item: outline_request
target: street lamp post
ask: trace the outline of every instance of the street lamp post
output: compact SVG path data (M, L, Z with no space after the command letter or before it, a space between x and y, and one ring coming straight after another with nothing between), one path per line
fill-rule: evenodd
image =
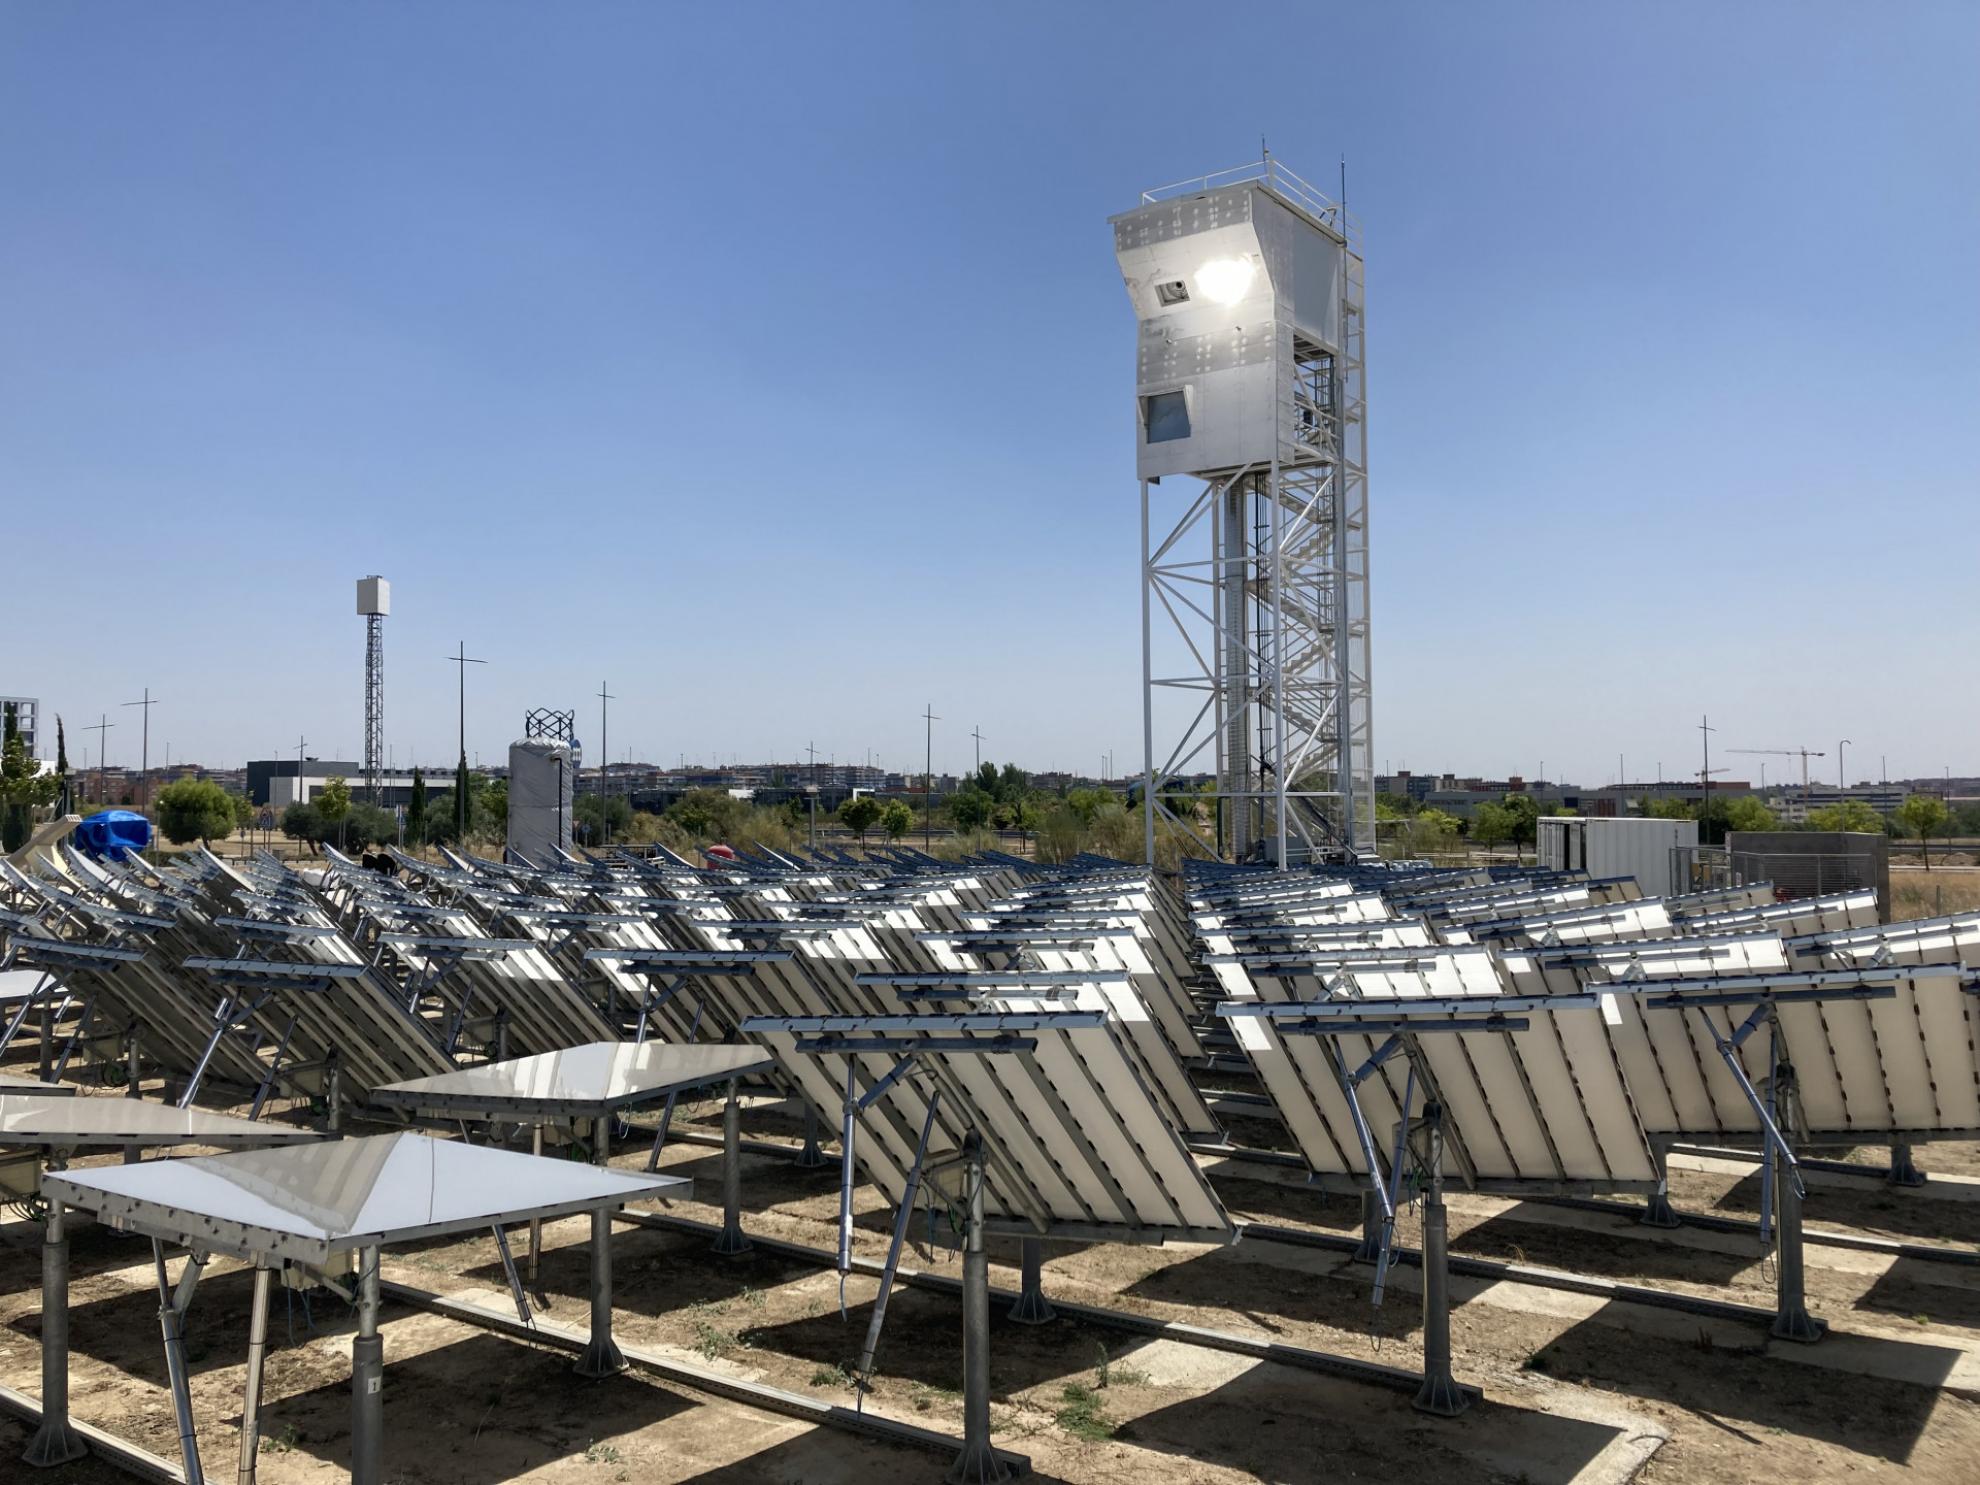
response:
M924 851L932 850L932 725L934 720L940 720L932 712L932 701L925 706L924 718L926 725L926 747L924 781Z

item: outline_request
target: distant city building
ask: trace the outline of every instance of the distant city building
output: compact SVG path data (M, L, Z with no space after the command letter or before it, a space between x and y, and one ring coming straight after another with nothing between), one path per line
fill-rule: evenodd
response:
M294 803L311 803L332 778L342 777L352 788L354 796L362 791L363 767L357 762L304 758L299 769L298 759L250 760L245 769L246 792L251 803L279 811ZM379 777L380 804L386 807L409 803L413 785L411 775L390 774ZM450 771L428 782L429 789L436 792L453 787Z
M0 709L11 711L15 719L15 725L22 739L28 758L39 757L39 701L35 698L8 696L0 696Z

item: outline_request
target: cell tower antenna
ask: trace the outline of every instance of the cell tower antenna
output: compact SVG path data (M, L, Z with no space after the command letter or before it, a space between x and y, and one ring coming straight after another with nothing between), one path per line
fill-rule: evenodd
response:
M365 697L363 764L366 797L374 805L381 803L381 778L384 766L382 625L389 612L389 582L378 575L369 575L357 581L357 613L366 620Z

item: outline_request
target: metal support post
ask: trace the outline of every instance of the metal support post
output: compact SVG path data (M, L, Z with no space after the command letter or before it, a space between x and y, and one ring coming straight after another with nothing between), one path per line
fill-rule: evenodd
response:
M1802 1220L1802 1192L1792 1173L1783 1168L1771 1184L1777 1235L1777 1310L1770 1333L1776 1338L1810 1344L1822 1338L1827 1324L1810 1316L1806 1309ZM1782 1062L1776 1066L1774 1086L1780 1101L1782 1121L1789 1129L1795 1127L1795 1087L1792 1066ZM1778 1152L1769 1151L1769 1164L1782 1158Z
M333 1135L342 1133L342 1090L340 1065L333 1050L326 1061L327 1095L327 1130Z
M272 1271L265 1259L256 1261L241 1429L240 1452L237 1485L255 1485L259 1446L259 1425L267 1332L267 1323Z
M183 1313L177 1303L167 1276L163 1244L154 1238L153 1251L159 1302L159 1315L170 1391L173 1401L186 1485L205 1485L192 1415L183 1343ZM363 1485L378 1485L375 1479Z
M611 1117L607 1115L596 1118L594 1122L593 1154L594 1163L602 1167L610 1165L610 1147Z
M612 1301L612 1275L610 1241L611 1212L601 1209L593 1212L591 1219L590 1334L588 1343L575 1368L579 1376L595 1379L611 1376L625 1369L626 1362L611 1333Z
M1009 1313L1009 1319L1022 1324L1045 1324L1056 1318L1056 1312L1044 1295L1042 1288L1042 1241L1034 1237L1024 1237L1021 1244L1021 1290Z
M58 1012L52 991L43 1001L39 1032L37 1079L43 1082L53 1081L52 1073L54 1028Z
M41 1422L22 1457L32 1467L54 1467L82 1457L87 1451L69 1422L68 1401L69 1316L68 1311L68 1250L64 1208L60 1202L51 1202L46 1220L43 1249L43 1291L41 1313L42 1390Z
M1888 1180L1894 1186L1912 1188L1921 1187L1926 1184L1926 1176L1914 1162L1911 1142L1895 1139L1890 1146L1890 1166Z
M1361 1233L1359 1245L1352 1256L1355 1261L1377 1263L1382 1256L1384 1231L1386 1219L1381 1196L1371 1187L1360 1192Z
M529 1245L527 1265L528 1283L533 1288L538 1287L542 1241L542 1223L540 1218L532 1218L529 1224ZM543 1156L544 1140L542 1123L532 1125L531 1138L531 1153L539 1157Z
M1673 1230L1682 1225L1668 1197L1668 1152L1661 1148L1654 1148L1652 1154L1657 1177L1657 1189L1647 1197L1645 1214L1639 1219L1642 1225L1661 1230Z
M1448 1219L1443 1197L1441 1164L1443 1149L1440 1106L1432 1103L1425 1106L1424 1123L1427 1157L1422 1207L1423 1233L1422 1259L1424 1379L1413 1403L1418 1410L1452 1418L1465 1410L1471 1400L1455 1381L1451 1369L1448 1279Z
M723 1229L712 1245L713 1252L725 1256L741 1255L754 1246L740 1227L741 1146L739 1085L737 1079L729 1079L723 1121L723 1189L724 1211Z
M965 1143L964 1192L965 1220L962 1299L964 1340L964 1446L946 1477L947 1485L987 1485L1008 1480L1011 1475L993 1449L990 1438L989 1375L988 1259L985 1248L984 1159L980 1135L972 1130Z
M800 1169L813 1169L825 1167L829 1163L820 1146L818 1138L818 1121L815 1107L807 1099L804 1108L804 1145L793 1163Z
M127 1098L135 1099L141 1097L141 1066L139 1046L139 1029L135 1020L128 1031L126 1053Z
M380 1303L379 1248L374 1245L358 1250L358 1333L353 1342L351 1479L354 1485L383 1485L382 1444L383 1414L382 1402L383 1344L379 1329Z

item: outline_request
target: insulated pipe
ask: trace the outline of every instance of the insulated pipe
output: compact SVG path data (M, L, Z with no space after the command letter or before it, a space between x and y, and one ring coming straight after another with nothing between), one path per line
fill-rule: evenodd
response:
M69 1317L67 1300L68 1254L64 1206L59 1202L51 1202L44 1231L43 1258L43 1291L41 1317L42 1384L41 1423L22 1457L28 1464L38 1467L58 1466L84 1456L86 1449L69 1423L68 1400Z
M241 1430L238 1485L255 1485L259 1445L259 1425L267 1330L267 1316L272 1272L265 1259L257 1259L255 1272Z
M984 1201L985 1169L980 1135L973 1131L967 1136L965 1175L965 1227L962 1286L964 1334L964 1445L946 1478L948 1485L988 1485L1010 1479L1009 1473L990 1443L988 1300L988 1260L984 1242Z
M587 1345L574 1368L579 1376L595 1379L611 1376L625 1369L626 1363L611 1334L612 1310L612 1275L610 1241L611 1212L601 1208L591 1214L590 1336Z
M380 1250L376 1245L358 1250L358 1333L353 1342L352 1411L352 1485L382 1485L382 1370L383 1342L379 1333L380 1291L379 1272Z
M1448 1219L1443 1197L1441 1164L1443 1142L1440 1105L1432 1103L1425 1107L1424 1124L1428 1156L1423 1205L1422 1283L1423 1289L1424 1377L1413 1406L1438 1416L1455 1417L1468 1406L1469 1399L1455 1382L1451 1369L1448 1280Z

